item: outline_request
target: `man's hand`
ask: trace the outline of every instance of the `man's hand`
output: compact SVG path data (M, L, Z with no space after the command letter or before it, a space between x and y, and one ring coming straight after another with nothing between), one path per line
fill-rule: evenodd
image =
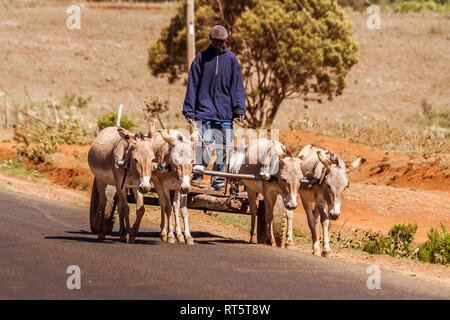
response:
M194 118L186 117L187 122L193 125L195 125L195 119Z
M238 121L241 122L243 122L245 119L246 118L245 115L239 115L238 117Z

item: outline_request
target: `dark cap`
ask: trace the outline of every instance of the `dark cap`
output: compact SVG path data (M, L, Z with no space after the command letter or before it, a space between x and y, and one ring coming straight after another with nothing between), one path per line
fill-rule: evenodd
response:
M222 40L226 40L228 37L228 33L225 27L224 27L220 25L215 25L211 30L210 34L210 38L218 39Z

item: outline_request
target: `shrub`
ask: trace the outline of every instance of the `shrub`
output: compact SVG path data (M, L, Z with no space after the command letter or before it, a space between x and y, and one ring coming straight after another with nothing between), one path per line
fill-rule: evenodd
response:
M450 262L450 235L446 229L446 228L441 222L441 229L442 233L439 233L437 229L431 228L427 233L429 240L422 244L418 248L417 255L417 259L424 262L446 264Z
M449 7L448 4L440 4L433 1L417 2L419 1L404 1L400 2L397 2L392 5L392 9L393 8L395 12L405 13L412 12L420 12L424 11L441 12L448 11Z
M331 242L341 247L361 250L370 254L387 254L396 257L404 257L413 258L423 262L446 264L450 263L450 234L441 222L441 234L432 227L428 232L428 241L413 248L412 244L417 228L417 224L396 224L390 230L387 237L377 232L369 231L354 230L350 236L343 235L340 231L331 235Z
M29 128L15 129L13 140L18 143L14 147L17 154L22 157L32 161L37 164L48 160L48 156L56 152L58 148L58 145L64 144L73 145L84 145L87 141L81 131L79 121L75 120L76 121L62 121L54 127L48 126L44 126Z
M115 126L117 121L117 113L113 112L108 114L104 114L102 118L98 119L97 124L99 129L102 130L107 127ZM123 115L121 116L120 125L121 127L127 130L131 129L134 126L131 120L127 116Z
M396 256L405 257L410 256L413 251L411 247L412 242L417 229L417 224L395 224L390 230L387 236L384 236L380 234L376 234L371 238L366 241L363 240L362 250L370 254L387 254L396 257Z
M392 256L400 256L402 257L410 255L412 251L411 249L411 245L414 239L414 236L417 230L417 224L410 224L406 225L402 224L397 224L389 230L388 237L379 241L382 245L382 252Z

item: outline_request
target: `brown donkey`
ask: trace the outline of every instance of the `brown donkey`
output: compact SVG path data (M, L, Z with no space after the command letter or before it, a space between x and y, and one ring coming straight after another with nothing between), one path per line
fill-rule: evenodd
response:
M105 190L107 185L112 185L116 187L116 194L118 198L118 202L120 226L120 239L129 243L134 243L135 238L138 233L140 222L145 211L143 197L144 194L150 191L151 186L150 181L152 173L155 167L153 161L155 157L152 147L153 138L155 133L155 126L151 124L147 137L140 136L136 137L125 129L116 127L109 127L102 130L91 145L88 155L88 162L91 170L95 177L94 181L99 193L99 210L97 218L98 239L104 239L105 235L104 228L104 220L106 200ZM129 215L129 209L126 192L126 188L132 188L136 199L136 220L132 228L130 228Z

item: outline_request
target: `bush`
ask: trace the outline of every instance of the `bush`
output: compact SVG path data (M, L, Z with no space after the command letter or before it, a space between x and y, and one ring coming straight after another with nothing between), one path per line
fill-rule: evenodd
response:
M417 255L417 259L424 262L446 264L450 262L450 235L447 231L444 225L441 222L441 229L442 233L439 233L437 229L431 228L427 233L429 240L423 244L419 245Z
M21 115L25 119L15 127L13 140L17 143L15 150L19 156L40 164L48 160L48 156L57 151L58 145L64 144L69 145L83 145L87 143L86 134L87 121L85 121L85 113L79 111L88 107L91 97L86 98L73 94L66 93L59 101L53 98L45 100L28 102L27 105L21 108Z
M117 121L117 113L113 112L108 114L104 114L102 118L98 119L97 123L100 130L102 130L107 127L115 126ZM120 125L121 127L127 130L131 129L134 126L131 120L127 116L123 115L121 116Z
M429 240L413 248L412 244L417 228L417 224L396 224L390 230L387 237L377 232L369 231L354 230L350 236L345 236L340 232L331 234L331 242L345 248L350 248L364 251L370 254L387 254L394 257L404 257L413 258L423 262L446 264L450 263L450 235L443 224L441 224L442 234L433 228L427 232Z
M342 7L344 8L348 7L354 9L352 10L361 11L364 9L364 1L362 0L338 0L338 4Z
M411 12L416 12L416 13L424 11L439 12L444 12L450 10L448 4L440 4L433 1L417 2L419 1L404 1L402 2L397 2L392 5L394 12L406 13Z
M393 256L400 256L402 257L410 255L412 251L411 249L411 245L414 239L414 236L417 230L417 224L410 224L406 225L402 224L398 224L390 229L387 238L383 241L384 249L384 253Z
M18 143L14 147L17 154L22 157L32 161L37 164L48 160L48 156L56 152L58 148L58 145L64 144L71 145L84 145L87 141L81 131L79 121L76 120L72 121L62 121L54 127L44 126L29 128L15 129L13 140Z

